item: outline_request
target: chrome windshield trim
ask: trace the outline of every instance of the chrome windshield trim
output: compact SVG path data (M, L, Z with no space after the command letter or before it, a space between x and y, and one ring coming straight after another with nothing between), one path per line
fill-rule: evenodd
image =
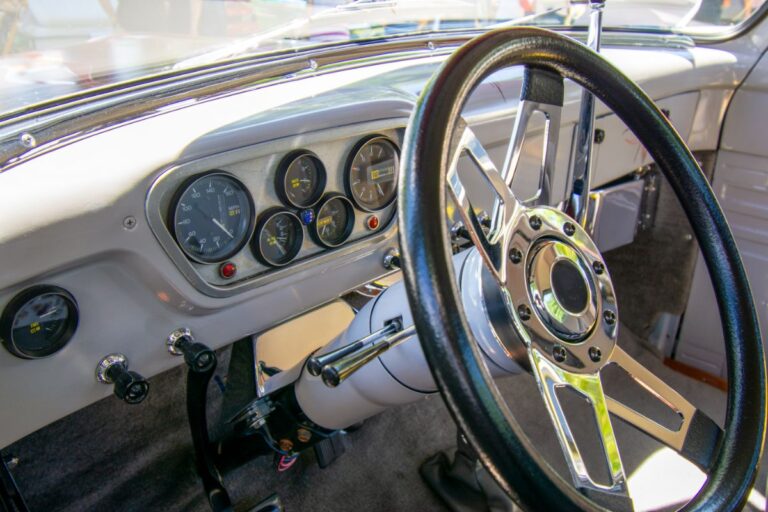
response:
M423 58L449 54L465 42L486 31L460 29L366 39L243 57L199 68L163 73L76 93L0 115L0 173L23 162L57 148L110 128L188 106L190 101L200 102L310 76L389 62L405 58ZM605 34L605 44L622 46L645 45L676 48L693 46L692 39L673 34L625 33ZM585 39L585 34L579 32L577 27L570 27L567 33L578 39Z

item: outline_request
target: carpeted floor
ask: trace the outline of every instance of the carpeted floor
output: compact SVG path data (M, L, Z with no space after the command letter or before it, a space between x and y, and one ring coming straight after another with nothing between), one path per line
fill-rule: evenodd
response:
M111 397L22 440L3 452L17 455L21 461L14 473L33 511L127 510L208 511L194 468L184 403L184 373L181 367L152 379L153 392L144 404L131 408ZM350 450L327 469L319 469L311 453L305 454L289 472L277 473L271 457L258 458L225 476L226 484L241 511L276 491L289 511L342 511L445 510L418 476L419 464L434 453L454 446L455 428L439 396L433 396L423 401L382 414L367 421L361 429L349 434ZM498 385L531 437L561 471L566 467L532 377L523 375L501 380ZM725 411L725 395L720 391L665 368L624 329L621 345L719 422ZM661 445L616 420L615 427L632 491L632 478L660 452ZM654 503L660 489L670 487L672 496L686 486L673 484L662 474L655 474L658 484L635 487L650 496L635 496L637 504ZM695 480L695 469L687 477L685 464L672 479ZM220 394L216 386L210 386L212 395Z

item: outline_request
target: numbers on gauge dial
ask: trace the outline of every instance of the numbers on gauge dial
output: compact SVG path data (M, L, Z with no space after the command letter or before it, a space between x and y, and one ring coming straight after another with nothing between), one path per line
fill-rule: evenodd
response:
M273 209L262 214L257 227L257 243L254 249L259 259L272 266L282 266L288 264L297 256L301 249L303 241L303 230L301 222L297 216L291 212L279 209Z
M250 196L243 185L233 177L225 174L213 173L195 179L185 187L179 196L174 210L173 223L176 239L182 249L190 258L203 263L213 263L227 259L239 251L246 242L251 229L253 210Z
M317 210L315 219L312 225L314 238L319 243L327 247L336 247L342 244L351 234L354 222L354 210L352 205L346 197L339 195L334 195L326 198L321 202Z
M348 165L346 181L348 191L356 206L365 211L375 211L383 209L393 201L396 193L399 164L399 156L395 144L385 137L373 137L362 141L353 152Z
M276 187L278 194L287 207L306 208L313 206L322 195L326 182L326 171L321 161L313 154L307 151L300 151L289 154L279 165L276 177Z

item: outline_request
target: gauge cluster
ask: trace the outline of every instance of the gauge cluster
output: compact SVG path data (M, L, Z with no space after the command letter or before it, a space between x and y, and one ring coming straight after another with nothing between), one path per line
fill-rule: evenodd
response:
M154 184L147 199L148 218L160 241L182 270L189 269L206 284L215 287L236 287L241 284L352 246L358 242L384 232L391 226L394 217L402 130L390 128L373 132L359 133L329 140L306 138L296 147L269 144L221 157L213 157L171 169ZM174 246L169 247L153 220L159 217Z

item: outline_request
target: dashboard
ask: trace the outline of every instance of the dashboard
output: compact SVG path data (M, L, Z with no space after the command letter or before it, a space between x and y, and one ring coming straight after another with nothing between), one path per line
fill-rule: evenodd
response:
M403 131L416 97L445 56L405 56L400 60L312 74L267 87L191 102L166 112L99 132L39 155L0 174L0 253L4 265L0 275L0 334L6 349L0 349L0 411L15 411L0 430L1 447L112 393L94 377L98 362L110 353L124 353L133 368L149 378L180 364L166 349L168 335L180 328L189 328L201 342L216 349L265 331L389 273L383 259L397 244L395 183ZM694 150L715 150L724 111L738 77L744 77L755 56L753 48L608 48L604 53L671 113L672 121ZM503 159L514 116L521 75L517 69L489 77L475 92L465 111L466 119L494 159ZM605 130L605 142L596 148L595 185L606 184L649 162L647 156L615 117L598 107L598 126ZM558 173L567 168L573 127L578 115L579 89L568 83L557 162Z

